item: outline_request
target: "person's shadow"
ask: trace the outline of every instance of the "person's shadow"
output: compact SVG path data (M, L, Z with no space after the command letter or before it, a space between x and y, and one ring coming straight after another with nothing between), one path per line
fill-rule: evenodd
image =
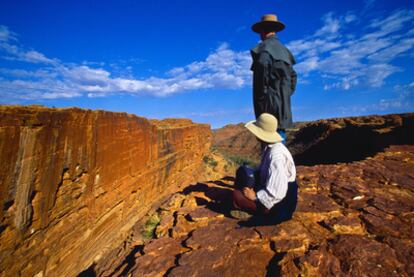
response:
M212 201L208 201L204 198L200 197L195 197L197 204L201 206L205 205L206 208L218 213L222 214L226 217L230 217L229 214L230 210L232 207L232 193L235 187L224 182L225 181L234 181L234 177L227 176L219 180L212 181L205 183L198 183L189 186L184 189L183 192L184 195L188 195L193 192L201 192L208 198ZM208 185L209 183L215 185Z

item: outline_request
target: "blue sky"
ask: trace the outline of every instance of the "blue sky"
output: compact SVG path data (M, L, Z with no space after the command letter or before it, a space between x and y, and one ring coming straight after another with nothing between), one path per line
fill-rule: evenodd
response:
M44 1L0 0L0 104L38 104L53 107L76 107L126 112L150 118L185 117L197 122L210 123L214 129L230 123L245 122L253 118L251 78L249 49L255 46L260 38L249 29L264 13L276 13L287 29L279 33L280 40L291 49L297 60L298 86L292 100L294 121L305 121L332 117L409 112L414 112L414 2L410 0L313 1L249 0L227 1L158 1Z

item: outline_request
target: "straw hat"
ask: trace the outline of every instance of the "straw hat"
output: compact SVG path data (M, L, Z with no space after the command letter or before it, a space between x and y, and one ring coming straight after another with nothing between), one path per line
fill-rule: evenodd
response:
M252 25L252 30L257 33L266 32L278 32L284 29L286 27L285 26L282 22L278 21L277 16L274 14L267 14L262 16L261 21L256 23Z
M267 113L263 113L255 120L248 122L245 126L249 131L253 133L256 137L265 142L274 143L283 141L283 139L277 132L278 120L272 115Z

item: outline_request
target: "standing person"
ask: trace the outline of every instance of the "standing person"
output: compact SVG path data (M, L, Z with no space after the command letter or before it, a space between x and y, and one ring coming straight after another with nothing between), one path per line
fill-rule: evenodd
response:
M251 68L253 72L253 99L255 115L257 119L262 113L269 113L275 116L279 122L279 127L278 132L285 140L285 129L293 127L291 108L291 96L296 89L297 75L292 66L296 63L292 54L279 40L276 34L285 28L284 24L278 20L276 15L272 14L262 16L261 21L252 25L252 30L260 35L261 41L255 48L251 49L251 53L253 60Z
M292 218L293 213L296 209L298 188L295 181L296 175L296 168L292 157L289 151L282 142L282 137L276 132L278 123L275 117L267 113L262 113L257 120L248 123L244 126L252 133L265 145L260 166L256 169L251 169L244 165L237 170L235 184L236 188L233 192L233 210L229 211L231 216L238 219L246 219L253 215L259 215L278 223Z

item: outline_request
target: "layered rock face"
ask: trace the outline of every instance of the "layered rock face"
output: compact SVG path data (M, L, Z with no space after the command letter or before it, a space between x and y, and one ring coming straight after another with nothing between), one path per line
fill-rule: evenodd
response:
M2 106L0 110L0 179L2 183L0 187L0 276L74 276L101 258L111 249L123 242L134 224L148 212L157 202L178 189L179 185L188 184L197 178L202 158L208 150L210 142L210 129L208 125L195 124L187 120L152 121L123 113L116 113L75 109L50 109L39 107L12 107Z

